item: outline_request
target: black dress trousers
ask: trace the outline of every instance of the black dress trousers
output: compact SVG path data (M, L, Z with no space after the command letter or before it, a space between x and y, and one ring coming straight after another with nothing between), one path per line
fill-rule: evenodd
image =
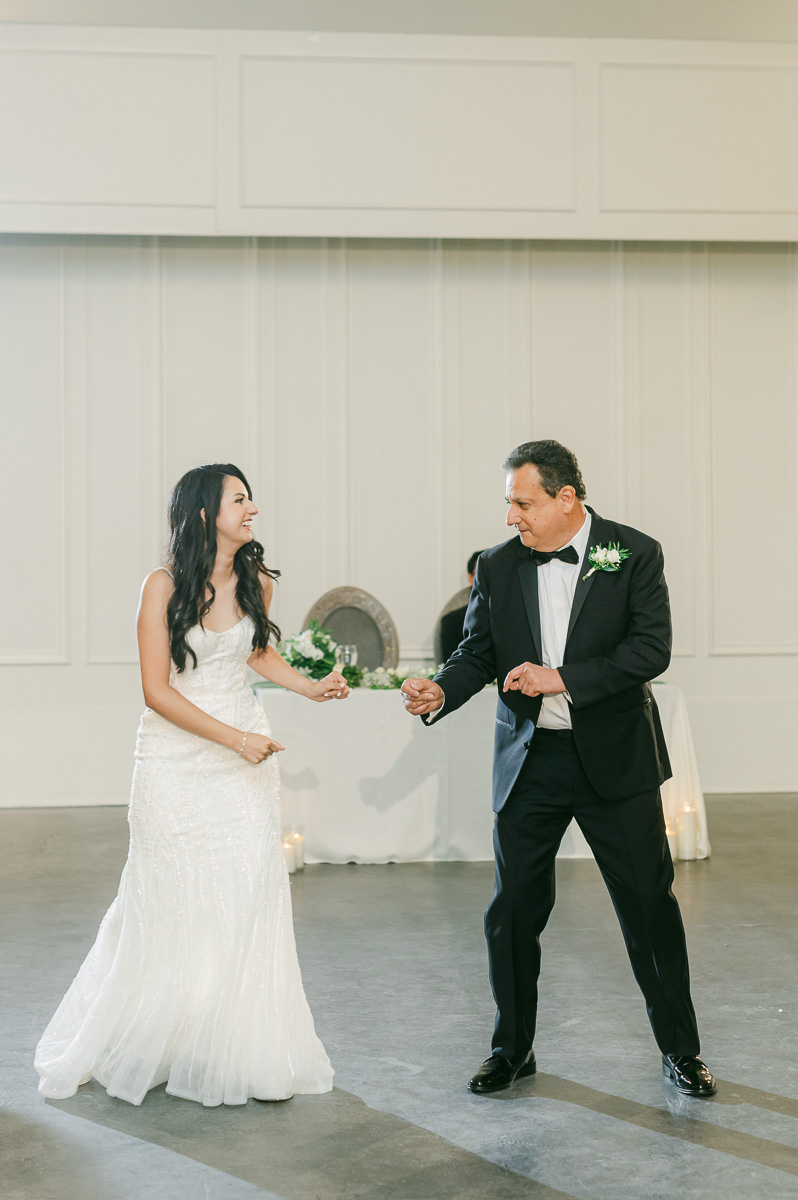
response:
M575 818L592 850L611 897L620 924L635 978L643 994L656 1041L663 1054L698 1055L698 1032L690 992L686 942L679 907L671 888L674 876L658 789L619 801L601 800L584 773L570 732L537 729L522 771L503 809L496 816L494 838L496 865L495 892L485 916L491 980L497 1011L492 1051L513 1061L525 1055L532 1045L535 1032L542 935L555 901L555 856L570 819Z

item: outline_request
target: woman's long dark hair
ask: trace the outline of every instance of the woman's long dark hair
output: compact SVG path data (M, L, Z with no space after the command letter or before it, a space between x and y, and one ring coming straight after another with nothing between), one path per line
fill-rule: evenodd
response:
M170 542L168 556L175 587L166 609L172 658L180 673L185 669L188 655L197 666L196 655L187 642L187 634L198 622L201 626L216 596L211 580L217 553L216 523L226 477L241 479L251 500L251 489L242 471L230 463L202 465L189 471L176 484L169 501ZM265 609L260 576L278 579L280 572L265 566L263 545L253 540L241 546L234 556L233 565L237 577L236 598L238 606L255 623L252 650L266 650L270 637L280 641L280 630L268 617Z

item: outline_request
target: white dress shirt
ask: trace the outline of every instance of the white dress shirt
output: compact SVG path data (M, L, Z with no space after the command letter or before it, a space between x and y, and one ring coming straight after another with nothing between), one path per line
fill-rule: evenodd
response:
M541 631L541 651L542 665L553 669L562 666L572 605L584 555L589 541L592 517L589 511L578 533L565 545L573 546L578 555L578 562L573 564L554 559L537 567L537 574ZM537 724L540 728L557 729L571 729L572 725L567 693L544 696Z

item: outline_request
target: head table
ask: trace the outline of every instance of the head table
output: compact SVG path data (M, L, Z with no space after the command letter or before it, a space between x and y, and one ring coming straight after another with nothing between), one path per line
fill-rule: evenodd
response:
M354 689L345 702L315 703L278 688L259 686L256 691L266 711L274 738L287 747L278 757L282 783L282 825L304 829L306 862L371 863L430 861L480 861L492 859L491 765L497 689L488 687L459 710L428 728L405 712L398 690ZM704 804L685 701L679 688L656 683L655 692L675 777L661 789L666 820L675 837L683 821L691 821L697 859L710 855ZM580 829L572 821L560 849L560 857L592 857Z

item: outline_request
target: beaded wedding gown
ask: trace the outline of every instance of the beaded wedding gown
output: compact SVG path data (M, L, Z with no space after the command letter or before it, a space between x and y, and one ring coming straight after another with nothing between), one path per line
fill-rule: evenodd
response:
M294 941L289 881L282 852L278 768L274 757L255 767L228 749L182 730L147 708L140 723L129 815L130 848L117 896L100 925L97 939L37 1047L35 1062L42 1095L66 1099L93 1076L114 1096L139 1105L149 1089L166 1081L168 1093L208 1105L245 1103L249 1097L275 1101L299 1093L322 1093L332 1089L332 1067L316 1032L303 989ZM178 675L173 665L170 683L190 701L228 725L269 735L268 722L244 677L255 627L247 618L220 634L195 626L187 636L198 662Z

